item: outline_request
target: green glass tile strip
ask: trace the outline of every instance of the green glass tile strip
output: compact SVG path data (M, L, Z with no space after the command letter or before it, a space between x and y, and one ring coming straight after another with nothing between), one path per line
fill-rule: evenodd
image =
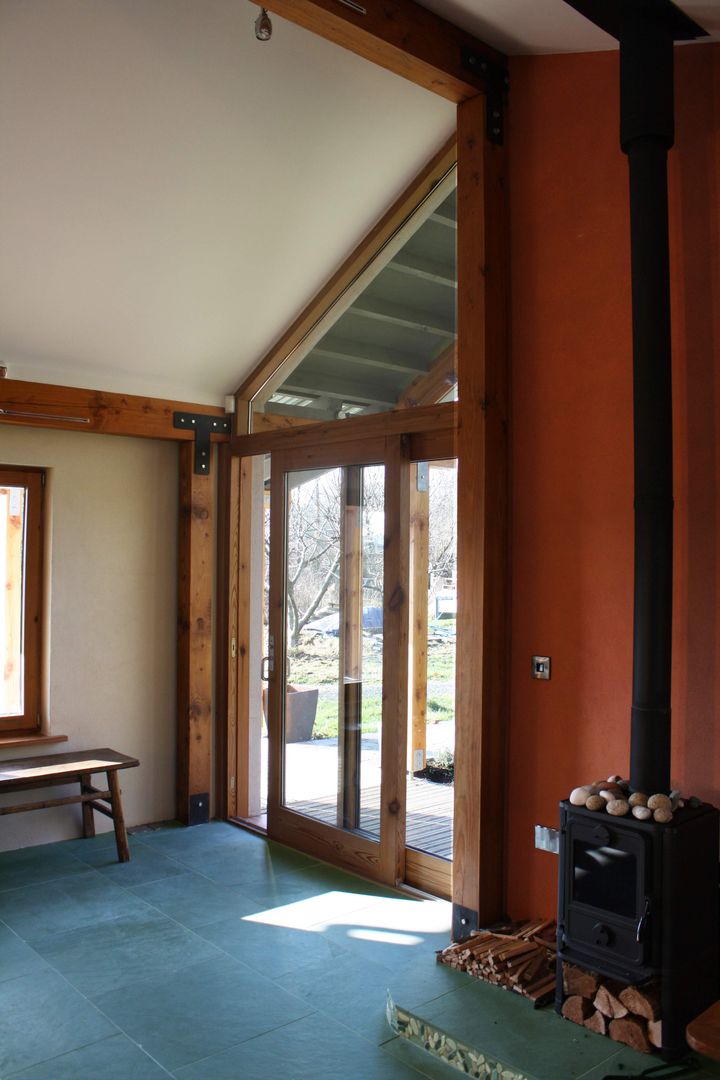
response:
M528 1075L496 1060L455 1038L430 1022L395 1004L388 992L387 1005L387 1019L392 1030L399 1036L422 1048L435 1057L466 1075L481 1080L532 1080Z

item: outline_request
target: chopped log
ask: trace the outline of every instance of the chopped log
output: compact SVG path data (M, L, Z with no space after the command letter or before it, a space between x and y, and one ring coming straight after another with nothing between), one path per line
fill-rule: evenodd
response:
M643 1020L629 1016L611 1020L609 1027L610 1037L617 1041L621 1042L640 1052L649 1053L652 1048L647 1035L646 1025Z
M603 1035L607 1035L607 1026L608 1022L606 1017L600 1012L596 1010L584 1023L584 1027L593 1032Z
M596 1009L610 1019L618 1019L627 1016L629 1011L625 1004L612 991L608 982L600 986L593 1002Z
M592 1015L593 1009L590 1000L579 995L573 995L566 998L564 1002L561 1010L563 1017L581 1025Z
M535 1007L537 1007L554 997L555 991L555 975L551 974L524 989L523 994L534 1002Z
M555 924L554 920L546 920L541 922L529 923L518 933L518 936L527 939L533 937L542 937L548 940L548 931L551 931L552 940L555 941Z
M658 1049L662 1048L662 1020L648 1020L647 1029L648 1039L652 1046Z
M545 968L548 961L547 954L540 950L538 950L525 969L522 978L523 983L529 984L535 980L541 969Z
M578 994L583 997L594 999L600 984L598 975L592 972L588 972L571 964L563 963L563 984L566 995L574 995Z
M620 999L630 1013L643 1017L650 1021L657 1021L660 1015L660 998L657 986L627 986L619 995Z
M483 980L528 997L538 1006L554 995L556 958L555 927L551 920L518 923L512 932L505 931L512 928L503 926L502 931L476 931L465 941L448 946L436 955L439 961Z

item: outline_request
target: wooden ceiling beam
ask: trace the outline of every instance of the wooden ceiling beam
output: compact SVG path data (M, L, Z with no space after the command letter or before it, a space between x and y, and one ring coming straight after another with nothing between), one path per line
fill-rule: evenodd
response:
M403 408L431 405L440 401L457 382L457 344L455 341L441 352L428 371L416 379L402 391L398 399L397 406Z
M457 290L457 283L455 268L402 250L388 265L388 268L398 273L428 281L434 284L439 284Z
M301 397L318 399L322 398L332 402L338 402L338 409L344 402L387 409L394 407L396 394L393 389L397 382L397 378L386 380L391 385L377 385L368 387L362 379L354 378L344 371L333 372L314 365L312 368L294 372L283 386L283 392Z
M349 312L352 316L438 337L455 337L454 312L441 313L435 312L431 313L425 310L418 310L374 296L370 296L366 294L354 303Z
M363 0L355 9L333 0L267 0L263 5L271 12L289 20L420 86L456 103L475 97L486 88L482 73L463 66L463 53L469 51L496 65L505 64L505 58L501 53L411 0Z
M416 432L446 430L454 433L457 423L457 408L453 402L423 408L400 409L369 415L360 415L339 421L332 421L300 426L287 426L231 437L231 453L247 456L281 450L292 450L319 443L356 441L363 442L388 435L401 434L411 435Z
M69 387L0 378L0 423L6 424L182 441L194 439L194 431L173 428L173 412L192 412L219 418L226 416L223 408L213 406L105 392L82 388ZM213 434L210 439L215 442L226 441L229 435Z
M398 372L407 375L417 376L423 374L423 368L416 356L390 349L349 340L335 348L316 347L312 352L312 357L344 365L357 365L367 368Z

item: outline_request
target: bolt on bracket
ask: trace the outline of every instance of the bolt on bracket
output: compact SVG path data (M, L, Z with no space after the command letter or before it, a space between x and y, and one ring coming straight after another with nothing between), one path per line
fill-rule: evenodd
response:
M173 428L193 431L195 435L194 473L198 475L209 475L211 455L211 434L229 434L231 419L229 415L222 417L206 414L183 412L173 412Z
M461 51L461 66L479 77L485 82L486 108L486 135L489 142L502 146L504 139L504 123L505 101L509 88L510 82L507 68L490 59L485 55L465 46Z

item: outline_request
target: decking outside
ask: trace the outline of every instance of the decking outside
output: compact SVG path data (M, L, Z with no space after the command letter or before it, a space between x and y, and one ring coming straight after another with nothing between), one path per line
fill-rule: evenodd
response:
M318 739L285 745L287 759L285 804L291 809L333 825L337 825L337 806L338 802L337 739ZM453 786L408 776L407 793L406 842L408 846L451 861L453 849ZM360 829L373 835L378 835L380 788L380 738L375 734L362 739L360 807ZM428 726L428 755L436 748L454 744L454 722L445 722ZM267 739L263 739L263 770L267 769ZM265 775L263 791L267 791Z
M453 788L452 784L439 784L423 779L409 778L407 788L406 845L448 860L452 860L452 832ZM337 797L326 797L321 799L297 800L290 805L292 809L333 825L337 824ZM362 791L360 823L361 830L377 836L379 828L380 800L380 786Z

